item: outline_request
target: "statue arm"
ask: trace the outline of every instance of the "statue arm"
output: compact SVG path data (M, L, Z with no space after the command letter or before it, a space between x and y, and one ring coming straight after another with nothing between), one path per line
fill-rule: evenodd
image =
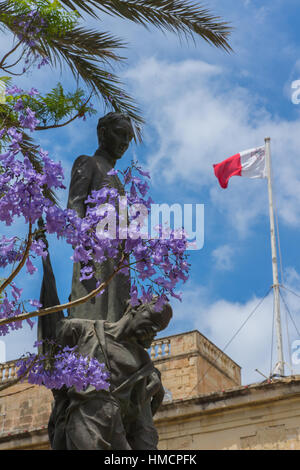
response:
M161 380L161 376L160 371L156 368L155 367L151 375L149 376L148 381L146 388L146 400L148 396L149 397L151 401L151 405L152 415L154 416L163 401L164 395L165 394L163 386Z
M83 323L78 319L67 319L67 318L58 322L56 327L56 331L57 341L60 346L65 347L67 346L71 348L78 345L79 339L82 333Z
M72 168L70 185L68 201L68 208L76 211L79 216L83 218L86 212L86 206L85 202L89 194L92 180L93 172L92 166L93 166L92 158L87 156L79 156L75 161Z

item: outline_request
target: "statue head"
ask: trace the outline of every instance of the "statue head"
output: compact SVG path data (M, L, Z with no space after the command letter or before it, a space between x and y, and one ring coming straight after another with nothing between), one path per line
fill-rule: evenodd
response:
M130 322L130 336L133 336L138 343L145 348L149 348L157 333L165 329L168 325L172 317L172 309L169 303L164 304L160 311L156 311L155 306L157 301L155 297L151 302L142 304L137 307L129 307L126 314L131 316Z
M126 151L134 135L134 131L129 116L118 112L111 112L99 119L97 127L97 132L99 144L99 148L104 150L108 153L112 160L120 159Z

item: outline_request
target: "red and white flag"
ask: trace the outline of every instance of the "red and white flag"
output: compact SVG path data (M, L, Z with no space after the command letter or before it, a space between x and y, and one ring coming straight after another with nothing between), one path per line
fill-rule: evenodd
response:
M266 178L267 176L266 172L265 153L265 146L260 147L244 151L228 158L220 163L213 165L215 175L218 179L221 187L225 189L228 185L229 178L236 175L239 176L251 178Z

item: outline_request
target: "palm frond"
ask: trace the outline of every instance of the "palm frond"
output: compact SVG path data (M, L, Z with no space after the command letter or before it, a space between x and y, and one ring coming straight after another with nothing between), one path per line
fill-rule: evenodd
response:
M135 128L140 138L139 124L143 122L138 110L130 96L122 90L120 80L112 73L107 70L107 65L111 65L123 59L115 51L126 46L123 42L109 34L91 30L75 27L63 34L53 33L49 37L42 35L35 45L30 47L32 54L36 53L49 58L52 66L58 65L62 66L67 65L76 79L80 78L97 96L102 98L107 106L128 114L136 125ZM63 8L85 12L97 18L99 12L120 17L142 25L146 28L151 25L160 29L174 32L185 37L194 39L199 36L212 45L230 52L231 48L227 40L231 30L226 22L215 16L208 10L196 5L188 0L59 0ZM22 32L19 28L18 16L9 0L0 1L0 22L15 35Z
M139 125L144 122L137 107L135 107L133 99L124 91L118 78L110 69L115 62L121 61L125 58L117 54L115 51L126 46L122 41L106 32L100 32L80 27L76 27L62 35L58 33L49 37L41 35L34 45L31 46L31 53L40 55L49 59L52 66L58 65L62 68L66 65L76 79L80 78L85 84L98 98L102 99L107 107L128 114L132 119L138 139L140 140L140 136ZM19 26L18 15L15 15L15 21L10 21L5 26L16 36L19 32ZM1 12L1 1L0 3L0 14Z
M50 41L46 39L42 38L36 48L38 52L49 57L53 65L67 65L72 74L76 79L80 78L95 95L103 99L106 106L129 115L136 125L136 130L139 137L139 125L144 122L137 107L135 106L132 98L125 92L119 79L112 71L103 68L103 65L110 65L114 62L122 60L123 58L115 54L114 49L124 47L122 42L106 33L102 33L83 29L84 28L76 28L62 36L52 37Z
M80 77L88 87L92 90L94 94L103 99L106 106L109 107L113 107L115 111L118 111L129 115L132 120L138 125L144 122L137 107L134 104L133 100L119 85L121 84L118 78L113 74L99 68L98 64L88 59L82 55L72 52L67 48L60 45L59 50L56 50L65 61L75 78Z
M220 17L214 16L210 10L194 4L186 0L89 0L85 1L81 0L61 0L61 3L73 10L81 9L85 12L90 14L96 18L95 9L110 15L114 15L134 22L140 24L145 27L151 25L163 30L168 30L187 37L199 36L206 41L227 51L231 51L231 47L228 42L228 37L232 31L227 22L222 21Z

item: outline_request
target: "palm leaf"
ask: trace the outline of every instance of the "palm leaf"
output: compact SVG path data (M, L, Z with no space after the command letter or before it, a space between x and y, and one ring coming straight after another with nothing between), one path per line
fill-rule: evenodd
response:
M121 60L124 58L115 53L116 49L124 48L125 44L118 39L108 33L89 30L80 27L76 27L62 35L58 33L49 37L41 35L35 45L31 46L31 50L32 54L37 53L44 57L48 57L52 66L58 65L62 68L66 64L76 79L80 78L97 97L103 99L105 106L129 115L133 122L138 139L141 138L139 129L139 125L144 122L132 98L124 91L118 78L110 69L113 63ZM20 31L18 25L19 21L10 21L5 25L13 34L17 35ZM14 15L14 19L18 20L18 15ZM0 15L1 13L1 2L0 4Z
M49 57L53 65L59 64L60 66L67 65L69 69L76 79L80 78L96 96L103 99L105 105L118 111L129 115L134 122L138 138L140 138L139 129L139 125L144 122L137 107L134 105L134 101L124 90L121 86L121 82L113 72L103 68L103 65L111 65L111 63L122 60L122 58L114 53L113 49L124 47L124 44L107 33L101 33L80 28L76 28L61 37L57 36L49 40L41 38L39 45L35 47L41 54Z
M96 18L95 8L110 15L118 16L142 25L145 27L152 25L162 30L167 30L190 37L197 35L214 46L222 48L227 51L232 51L228 41L231 30L228 24L212 14L209 10L185 0L89 0L85 1L81 0L61 0L61 3L73 10L81 9L85 12L90 14Z
M103 99L105 104L119 111L127 113L136 124L135 128L139 137L139 125L143 120L131 97L120 87L121 83L118 78L103 67L124 59L115 53L116 49L123 48L124 44L118 39L108 34L76 27L62 35L58 33L48 38L41 36L37 44L31 48L32 52L36 52L45 57L49 57L53 67L59 62L60 66L67 65L75 77L82 79L87 86L99 97ZM201 37L208 42L227 51L232 50L227 40L230 33L230 29L227 24L211 14L209 10L197 6L186 0L61 0L61 4L73 11L79 9L97 18L97 11L127 19L147 27L151 25L163 30L168 30L189 38ZM8 16L18 19L18 15L14 11L10 2L8 0L0 2L0 20ZM18 21L7 21L5 26L16 35L18 34Z

